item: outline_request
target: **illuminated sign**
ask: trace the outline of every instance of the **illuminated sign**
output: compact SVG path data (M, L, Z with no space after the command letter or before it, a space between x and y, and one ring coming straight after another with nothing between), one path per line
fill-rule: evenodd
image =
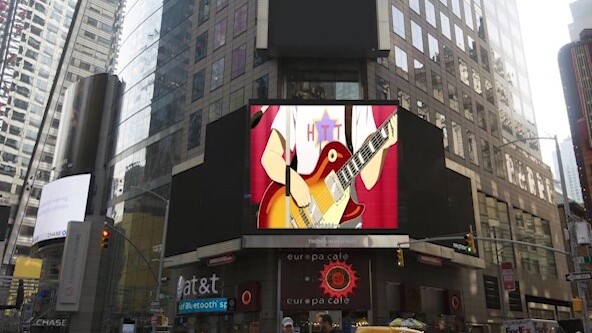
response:
M217 283L221 279L214 273L209 277L198 277L197 278L195 274L191 279L186 279L182 276L179 277L177 285L177 301L192 295L195 296L201 296L218 294L219 292Z
M396 229L398 225L397 203L398 197L397 157L398 123L397 105L349 105L337 104L299 105L250 105L250 112L252 120L251 139L251 203L257 210L257 228L262 229L289 229L293 228L336 229ZM289 206L285 206L287 193L291 198ZM290 167L290 173L285 172L287 163Z
M335 310L348 308L365 309L370 309L370 293L368 263L367 259L353 252L345 251L294 251L283 255L281 259L281 285L280 306L281 310Z
M43 318L39 318L33 322L31 326L41 327L45 326L46 327L64 327L68 326L68 320L64 318L47 319Z
M184 300L178 302L178 313L181 314L194 313L217 312L223 312L227 311L228 299L226 298L202 298L198 299L194 299Z

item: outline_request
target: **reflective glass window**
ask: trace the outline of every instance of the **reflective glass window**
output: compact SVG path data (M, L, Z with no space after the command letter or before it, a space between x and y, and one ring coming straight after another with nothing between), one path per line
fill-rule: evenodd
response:
M246 4L241 7L235 11L234 16L234 37L235 37L246 31L247 27L248 5Z
M232 54L231 73L231 79L234 79L239 76L245 73L246 63L246 44L244 44L233 50Z
M457 112L459 112L459 99L457 89L457 87L450 83L448 83L448 91L449 107L453 110Z
M190 115L188 133L189 131L187 148L188 150L196 147L200 145L201 138L202 116L202 110L200 109Z
M455 32L455 36L456 46L463 51L465 51L465 44L464 37L464 33L461 27L460 27L456 24L454 24Z
M422 30L420 26L416 23L413 21L411 21L412 41L413 46L417 49L423 53L424 52L423 45L423 39Z
M417 60L414 60L414 74L416 86L421 89L427 92L427 86L426 69L424 64Z
M226 33L227 21L228 20L224 19L216 23L216 24L214 28L214 49L216 49L226 44Z
M425 6L426 18L427 22L433 26L435 28L437 27L436 18L436 14L434 5L431 2L431 0L425 0Z
M435 73L436 72L431 72L432 80L432 85L433 97L439 101L443 103L444 101L443 84L441 76Z
M407 53L401 49L399 47L395 46L395 57L396 73L400 76L407 80L408 80L408 62Z
M196 41L195 62L205 58L207 53L207 41L208 33L207 31L197 36Z
M442 12L440 12L440 16L441 30L442 34L450 40L452 40L452 36L451 31L449 17Z
M267 99L268 97L268 82L269 78L268 74L265 74L265 75L253 81L253 98L258 99Z
M439 44L437 39L430 34L429 33L427 34L428 40L428 46L430 59L437 63L439 63L440 59Z
M212 64L212 68L211 89L212 91L222 86L224 81L224 58L222 58Z
M192 101L198 100L198 99L202 98L204 94L205 78L205 70L203 69L197 73L196 72L193 76L192 97Z
M200 25L209 19L210 13L210 0L200 0L198 10L198 25Z
M392 21L393 30L395 33L403 38L405 38L405 21L403 12L401 11L393 5L392 8L392 15L393 23Z

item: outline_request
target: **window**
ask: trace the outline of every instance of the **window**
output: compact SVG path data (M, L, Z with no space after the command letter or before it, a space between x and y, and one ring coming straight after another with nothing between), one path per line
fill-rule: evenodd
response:
M453 151L456 155L461 157L464 158L464 152L462 134L462 129L460 125L453 121L452 122L452 131L453 137L452 135L453 143Z
M487 125L486 120L487 114L484 107L481 103L477 102L476 103L477 123L480 128L486 131L487 131Z
M476 138L473 132L469 130L466 130L467 139L467 143L469 159L470 162L476 165L479 165L478 155L477 144Z
M469 71L466 62L459 57L458 59L459 63L459 69L461 81L468 86L470 85L469 80Z
M441 31L444 36L446 37L450 40L452 40L449 18L442 12L440 12Z
M228 5L228 0L216 0L216 12L218 12L224 8Z
M396 73L400 76L407 80L408 80L408 60L406 52L399 48L400 47L395 46L395 57Z
M403 38L405 38L405 22L403 13L397 8L393 5L392 8L393 30L397 35L398 35Z
M256 99L267 99L268 97L268 76L267 74L253 81L253 92L252 96Z
M224 77L224 58L222 58L212 64L212 68L211 89L212 91L218 88L223 85Z
M202 116L202 111L201 109L190 115L189 124L189 131L187 148L188 150L196 147L200 145L201 138Z
M484 83L485 89L485 94L486 100L492 104L495 104L494 101L493 87L490 81L486 79L485 79Z
M377 76L376 79L376 99L379 100L386 100L390 98L390 85L388 81L382 78Z
M449 148L447 131L446 120L446 116L437 112L436 113L435 125L439 128L442 129L443 137L443 146L446 150L447 149Z
M420 26L413 21L411 21L412 41L413 46L417 49L423 53L424 52L423 45L423 41L422 30Z
M429 108L427 104L420 100L417 101L417 106L418 110L417 111L418 117L423 119L427 121L430 121Z
M207 39L208 35L207 31L199 35L196 39L196 40L195 63L202 59L204 59L207 53Z
M435 28L437 27L435 10L434 5L429 1L431 0L425 0L425 6L426 18L427 22L433 26Z
M414 73L416 86L422 90L427 92L427 85L426 70L425 65L418 61L419 60L414 60Z
M260 65L266 61L267 60L267 56L266 55L259 52L258 51L256 47L256 39L254 42L254 46L253 63L253 68L254 68Z
M483 68L489 72L490 72L490 65L488 56L488 52L485 48L481 47L480 46L481 54L481 63Z
M227 21L228 20L224 19L216 23L216 24L214 28L214 50L224 45L226 41L226 31Z
M468 35L467 36L467 43L468 53L472 60L476 62L478 62L477 47L476 43L473 38Z
M443 45L443 51L445 66L446 71L455 77L456 73L456 69L454 59L454 54L452 50L448 47L445 45Z
M474 117L472 105L472 99L468 94L464 93L463 94L463 108L464 114L466 118L472 121L474 121Z
M409 0L409 7L415 12L419 15L421 15L420 5L419 0Z
M399 89L397 93L398 99L400 103L400 106L408 110L410 109L411 105L411 99L409 94Z
M481 155L483 163L483 168L491 173L492 169L492 164L491 157L490 146L488 141L482 138L480 138L480 145Z
M246 44L244 44L233 50L232 54L231 73L231 79L234 79L239 76L245 73L246 61Z
M210 0L201 0L199 4L198 13L198 26L202 24L209 19L210 11Z
M246 4L241 7L235 11L234 16L234 37L235 37L246 31L247 27L248 6Z
M433 72L431 73L432 79L432 86L433 94L434 98L443 103L444 102L443 98L444 98L442 78L437 74Z
M474 23L472 13L471 4L471 0L464 0L464 8L465 22L468 27L472 30L474 30Z
M499 138L499 127L497 119L497 116L492 112L490 112L489 115L489 125L491 128L491 135L495 136Z
M461 18L461 11L460 4L460 0L451 0L452 4L452 9L454 14L459 18Z
M220 99L210 104L209 113L209 118L208 122L212 122L220 118L222 114L222 99Z
M471 69L472 71L473 87L475 92L481 95L483 91L482 91L480 75L474 68Z
M203 69L197 73L196 72L193 76L192 97L192 102L197 100L203 97L204 93L205 79L205 70Z
M440 61L439 48L438 40L430 34L429 33L427 34L428 38L428 43L429 53L430 59L437 63Z
M454 24L455 32L455 36L456 46L464 52L465 50L464 33L462 29L456 24Z
M376 57L376 62L386 68L389 68L389 58L387 57L378 57L377 59Z
M453 110L457 112L459 112L459 100L458 96L457 87L449 83L448 84L448 91L449 107Z

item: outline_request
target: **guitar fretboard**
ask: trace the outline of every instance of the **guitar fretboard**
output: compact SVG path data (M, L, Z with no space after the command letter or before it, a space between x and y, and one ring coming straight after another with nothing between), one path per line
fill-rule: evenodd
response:
M390 120L394 115L391 115L377 130L377 131L370 136L370 139L365 142L359 150L355 152L347 162L337 172L337 176L342 187L343 188L349 187L355 178L367 164L376 154L382 147L388 139L388 129L387 127Z

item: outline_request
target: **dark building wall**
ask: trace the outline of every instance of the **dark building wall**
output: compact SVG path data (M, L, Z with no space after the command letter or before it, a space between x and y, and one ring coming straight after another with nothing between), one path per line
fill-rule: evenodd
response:
M590 116L592 111L588 105L590 100L589 87L583 85L590 80L590 71L592 68L590 60L592 41L589 37L582 40L583 41L567 44L561 49L558 56L559 67L570 126L572 139L576 161L579 167L578 170L584 203L587 213L586 219L592 223L592 199L590 190L592 189L592 143L590 127Z

